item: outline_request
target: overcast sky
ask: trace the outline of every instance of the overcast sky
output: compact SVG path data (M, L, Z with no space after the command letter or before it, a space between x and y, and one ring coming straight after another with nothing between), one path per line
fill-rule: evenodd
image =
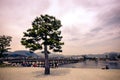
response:
M62 53L67 55L72 54L92 54L110 52L120 52L120 0L0 0L0 35L7 35L12 36L11 51L20 50L25 50L25 47L21 45L20 41L22 37L24 32L29 28L31 27L31 24L34 19L38 16L42 14L48 14L54 16L58 19L61 20L62 25L63 25L61 29L63 38L63 40L65 44L63 47L63 51Z

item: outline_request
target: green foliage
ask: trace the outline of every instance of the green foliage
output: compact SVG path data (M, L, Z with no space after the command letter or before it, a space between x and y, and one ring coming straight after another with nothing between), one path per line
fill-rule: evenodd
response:
M62 52L61 47L62 49L61 45L65 44L62 42L61 43L62 36L59 35L61 35L61 31L59 31L59 29L62 25L61 26L61 21L52 16L46 15L41 15L40 17L36 17L36 18L32 23L32 28L27 30L27 32L24 32L24 36L21 41L22 45L25 45L26 48L28 48L33 51L38 50L44 49L43 48L44 44L45 45L49 46L49 49L54 51L55 52Z
M8 48L10 45L11 40L12 42L12 37L11 36L7 36L3 35L4 36L0 36L0 57L4 56L3 55L3 52L7 52L10 48Z

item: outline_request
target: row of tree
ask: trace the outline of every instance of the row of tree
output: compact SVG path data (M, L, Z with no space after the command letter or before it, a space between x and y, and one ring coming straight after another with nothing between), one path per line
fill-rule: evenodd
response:
M49 64L48 55L52 49L53 52L62 52L62 47L60 46L65 44L62 42L61 41L62 37L61 35L61 31L59 29L62 25L61 26L61 21L52 16L46 15L40 15L40 16L35 18L35 19L32 23L32 28L28 29L27 31L23 33L24 35L22 39L21 40L22 45L26 46L25 47L30 49L30 51L41 50L43 49L42 53L43 52L45 56L45 74L48 74L46 75L50 74L50 68ZM12 37L3 35L4 36L0 36L0 55L2 58L3 52L5 52L7 51L11 48L7 48L11 45L10 44ZM48 50L49 48L49 52Z

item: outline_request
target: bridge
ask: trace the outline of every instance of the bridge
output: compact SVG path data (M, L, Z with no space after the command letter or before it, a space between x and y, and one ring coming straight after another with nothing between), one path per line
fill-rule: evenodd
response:
M19 65L27 67L33 66L36 67L44 67L45 63L45 59L43 58L2 58L4 59L0 59L0 61L4 62L5 61L6 61L14 66L15 65ZM57 67L61 65L75 63L79 63L77 62L83 61L83 58L77 57L70 57L66 58L49 58L49 61L50 67Z

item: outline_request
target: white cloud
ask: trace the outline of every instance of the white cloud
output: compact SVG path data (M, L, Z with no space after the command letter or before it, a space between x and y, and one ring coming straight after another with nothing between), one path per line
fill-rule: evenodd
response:
M118 51L118 45L115 43L118 43L119 45L118 41L116 42L112 39L115 39L120 40L119 37L120 32L119 17L120 10L119 7L119 0L92 0L94 1L88 0L35 0L37 1L27 0L22 1L20 0L1 0L0 3L0 28L0 32L1 36L3 34L13 35L15 41L12 42L13 45L12 46L13 50L22 49L24 48L22 47L20 47L20 38L25 30L31 27L31 23L34 19L35 17L40 15L41 14L47 14L52 15L61 20L63 27L61 28L63 37L64 37L63 40L65 43L64 47L63 49L64 53L74 53L78 54L84 52L84 53L95 52L99 52L96 50L100 50L100 52L98 53L107 52L101 47L97 45L100 44L105 43L101 46L111 46L107 48ZM16 49L15 44L19 43L19 48L17 48ZM113 40L113 43L108 42L108 40L112 42ZM83 50L81 51L80 52L80 47ZM72 51L71 49L72 47Z

